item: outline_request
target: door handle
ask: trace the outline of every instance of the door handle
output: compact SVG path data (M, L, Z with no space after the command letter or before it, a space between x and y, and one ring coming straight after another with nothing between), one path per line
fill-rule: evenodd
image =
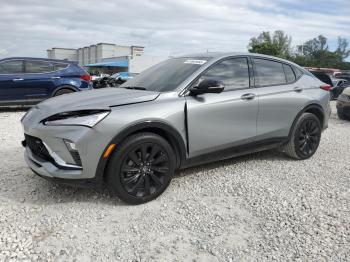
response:
M250 100L254 99L256 95L252 93L247 93L249 94L245 94L241 96L241 99L244 100Z
M295 87L294 86L293 91L298 92L302 92L303 90L303 88L299 87Z
M15 78L17 79L13 79L13 81L23 81L25 79L21 78Z
M51 77L51 79L60 79L62 77L57 76L55 77Z

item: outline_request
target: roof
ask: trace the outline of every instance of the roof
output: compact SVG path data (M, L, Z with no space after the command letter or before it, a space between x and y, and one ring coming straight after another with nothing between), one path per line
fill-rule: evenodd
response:
M42 58L34 57L6 57L8 58L4 58L0 59L0 61L3 60L38 60L42 61L57 62L61 62L75 64L79 63L77 61L73 61L64 59L65 60L59 59Z
M128 60L120 60L118 61L109 61L97 63L89 64L85 66L92 67L128 67L129 65L129 64Z
M301 67L293 62L280 58L272 56L262 54L245 52L208 52L204 53L197 53L186 55L181 56L177 56L177 57L190 58L197 57L206 58L210 58L219 59L231 56L247 56L247 55L251 56L255 56L264 58L268 58L277 60L287 63L292 64L301 68Z

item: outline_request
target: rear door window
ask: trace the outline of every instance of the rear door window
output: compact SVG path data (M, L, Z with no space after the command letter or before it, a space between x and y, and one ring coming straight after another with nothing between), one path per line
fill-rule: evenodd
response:
M47 61L40 61L28 60L26 61L25 62L25 72L28 73L43 73L52 72L53 70L53 64Z
M283 65L284 70L286 77L286 79L288 84L291 83L295 82L296 78L296 77L293 70L292 71L292 67L288 65L284 64Z
M282 63L265 59L255 58L254 57L255 71L255 82L257 86L266 86L281 85L286 84L286 79Z
M0 63L0 74L19 74L23 73L23 60L7 60L9 61L4 61Z

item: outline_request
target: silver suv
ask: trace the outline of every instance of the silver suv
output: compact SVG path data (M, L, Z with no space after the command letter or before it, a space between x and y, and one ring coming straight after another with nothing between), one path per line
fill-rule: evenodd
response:
M25 159L31 169L40 176L60 182L79 184L85 186L107 184L116 195L128 203L137 204L149 201L160 195L168 186L176 169L229 158L240 155L273 148L282 149L286 154L295 159L308 159L317 151L322 132L327 126L330 113L330 103L329 87L321 82L310 73L297 65L277 58L255 54L217 53L207 53L173 58L152 67L119 87L65 95L45 101L32 108L22 119L25 136Z

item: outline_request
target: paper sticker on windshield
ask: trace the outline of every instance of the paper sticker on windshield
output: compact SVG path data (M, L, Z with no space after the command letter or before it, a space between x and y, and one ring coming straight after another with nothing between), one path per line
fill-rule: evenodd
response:
M186 64L191 64L202 65L206 63L208 61L204 60L199 60L189 59L184 62Z

